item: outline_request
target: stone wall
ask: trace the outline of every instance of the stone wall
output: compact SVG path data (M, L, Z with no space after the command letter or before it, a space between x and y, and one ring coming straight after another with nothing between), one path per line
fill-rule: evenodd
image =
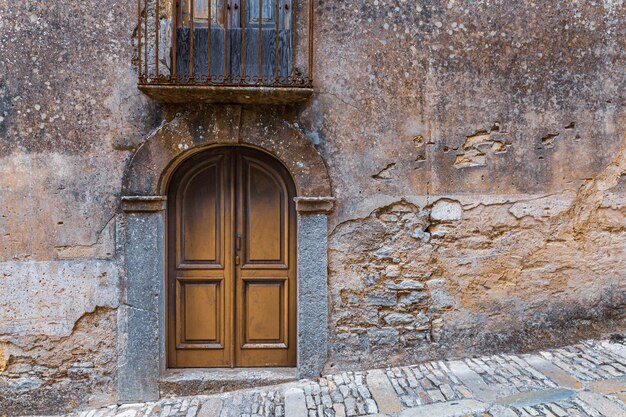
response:
M303 105L272 108L242 107L240 122L260 123L253 115L263 113L275 124L285 124L307 136L327 163L338 207L329 220L329 279L331 344L328 368L360 367L498 350L524 350L594 336L624 327L626 278L626 148L625 73L626 6L622 0L587 2L540 0L531 4L500 1L325 0L316 2L315 97ZM190 136L216 134L232 125L230 112L219 106L160 106L138 93L133 63L136 4L117 0L66 2L0 2L0 412L66 410L109 401L115 397L117 313L123 299L122 219L119 202L124 173L135 150L165 123L195 127Z

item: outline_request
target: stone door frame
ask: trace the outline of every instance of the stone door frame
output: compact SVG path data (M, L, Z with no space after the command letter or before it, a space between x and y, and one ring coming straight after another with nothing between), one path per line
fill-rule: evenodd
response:
M165 239L166 205L166 191L169 178L182 161L199 152L218 146L241 146L252 147L267 152L283 163L293 177L296 186L298 282L297 301L297 372L299 379L319 376L326 362L328 349L327 242L327 217L335 205L327 170L321 157L310 141L296 130L279 121L275 123L272 137L268 138L266 133L253 131L258 124L239 124L236 130L223 129L217 134L208 138L188 136L191 128L184 123L195 123L205 126L216 122L209 119L192 122L175 119L163 123L133 155L125 175L121 201L125 230L122 250L124 259L123 298L118 314L118 402L123 403L159 400L159 380L166 369L165 354L165 302L164 298L166 246ZM241 108L234 108L235 119L243 117ZM251 126L248 132L244 126Z

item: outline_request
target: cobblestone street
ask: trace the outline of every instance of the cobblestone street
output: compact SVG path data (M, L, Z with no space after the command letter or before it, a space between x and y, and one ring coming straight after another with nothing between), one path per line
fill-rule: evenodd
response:
M568 347L531 354L517 355L504 354L450 361L438 361L403 367L328 375L316 381L302 381L270 387L206 396L165 398L155 403L121 405L87 411L74 415L81 417L233 417L237 416L317 417L375 416L426 417L478 416L485 417L527 417L534 416L557 417L626 417L626 346L623 342L587 341Z

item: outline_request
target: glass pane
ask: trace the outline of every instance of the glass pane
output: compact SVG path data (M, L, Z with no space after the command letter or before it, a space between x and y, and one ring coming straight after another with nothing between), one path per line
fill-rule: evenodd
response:
M209 2L211 7L211 21L213 26L217 25L221 26L223 19L223 9L219 7L222 0L182 0L182 9L181 7L182 22L183 26L188 26L191 15L190 12L190 7L193 2L194 8L194 27L207 27L209 12Z
M262 0L260 5L259 0L246 0L246 7L247 15L246 19L247 23L254 25L259 23L259 14L260 6L262 6L263 13L262 15L264 25L267 21L268 24L274 23L274 17L276 10L276 0Z

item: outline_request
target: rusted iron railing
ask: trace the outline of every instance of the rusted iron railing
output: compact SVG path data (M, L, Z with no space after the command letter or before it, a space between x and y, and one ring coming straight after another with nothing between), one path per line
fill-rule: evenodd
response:
M310 87L312 83L313 53L313 0L138 0L137 8L138 22L136 35L137 43L137 60L140 85L181 85L291 87Z

